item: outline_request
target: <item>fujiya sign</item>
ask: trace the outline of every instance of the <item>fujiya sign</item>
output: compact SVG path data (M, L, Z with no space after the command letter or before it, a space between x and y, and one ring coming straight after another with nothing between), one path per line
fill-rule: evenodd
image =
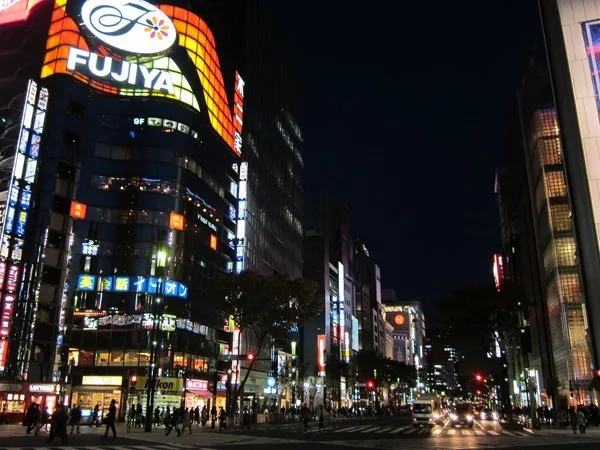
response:
M83 22L91 34L105 44L115 49L133 54L154 55L164 52L175 44L177 36L173 22L166 14L152 4L142 0L88 0L82 5L81 14Z
M69 53L67 64L67 69L73 71L81 71L80 67L99 78L109 78L119 83L125 83L134 86L143 84L144 88L163 92L171 95L175 95L175 91L170 72L157 69L150 69L145 66L125 61L116 61L109 57L102 57L95 53L73 47L71 47Z

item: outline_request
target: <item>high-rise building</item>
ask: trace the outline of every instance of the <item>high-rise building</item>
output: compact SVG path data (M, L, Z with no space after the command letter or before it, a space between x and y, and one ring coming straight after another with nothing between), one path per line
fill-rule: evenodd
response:
M553 380L559 402L582 402L594 395L588 390L600 363L600 335L597 330L600 325L600 286L597 282L600 277L600 260L598 224L600 224L600 194L597 188L600 178L598 174L597 139L600 135L600 119L598 55L600 13L594 1L540 0L552 93L552 106L539 107L531 114L528 128L523 131L531 140L527 142L530 183L530 188L535 194L533 205L535 229L538 236L539 257L543 257L543 274L551 349L553 357ZM542 216L537 222L536 214Z
M359 322L355 305L355 275L353 271L353 262L355 257L350 236L349 211L343 207L333 211L326 197L321 196L312 202L304 240L304 277L317 283L318 291L324 302L323 312L316 318L303 324L301 328L301 342L300 357L301 363L309 365L304 379L315 381L309 384L314 393L309 396L316 405L328 402L333 406L349 405L354 397L355 373L353 366L354 356L359 349Z
M301 274L301 133L278 80L282 72L273 73L281 62L273 58L269 66L263 64L268 35L259 24L264 11L258 1L225 6L220 2L117 0L23 0L0 12L0 32L7 36L0 44L20 51L2 53L1 71L9 60L22 64L22 71L12 70L14 82L0 84L0 111L9 111L8 121L18 120L2 135L3 211L0 252L0 285L3 316L0 332L0 374L16 392L0 392L0 399L17 398L9 408L19 415L32 400L50 408L63 395L87 408L116 399L123 410L132 399L145 405L147 388L161 390L160 406L179 405L183 391L187 406L225 402L226 369L218 360L220 354L240 351L234 325L220 316L206 297L212 279L219 273L257 267L263 273ZM282 186L272 195L269 175L281 171ZM266 87L279 89L277 102L261 91ZM9 13L18 13L19 25L5 23ZM27 18L27 9L11 9L38 4ZM262 394L263 383L257 382L256 394ZM233 377L239 377L239 366L233 365Z
M427 368L427 360L425 352L426 338L425 317L420 302L410 302L398 301L395 293L393 289L384 289L384 298L387 302L382 305L382 320L392 325L393 351L392 359L415 367L417 371L417 389L422 392L425 388L428 379Z

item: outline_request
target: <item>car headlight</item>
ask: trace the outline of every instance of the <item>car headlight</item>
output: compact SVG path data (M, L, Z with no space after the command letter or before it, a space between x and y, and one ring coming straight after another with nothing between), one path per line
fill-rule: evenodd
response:
M459 417L455 414L450 414L450 418L453 420L457 420L458 418Z
M473 416L471 415L467 415L466 417L467 421L471 421L473 420Z
M436 413L435 412L434 417L435 419L439 419L441 417L440 414Z
M481 413L481 418L483 421L486 417L486 413Z
M494 420L498 420L499 415L498 414L497 412L494 412L492 416Z

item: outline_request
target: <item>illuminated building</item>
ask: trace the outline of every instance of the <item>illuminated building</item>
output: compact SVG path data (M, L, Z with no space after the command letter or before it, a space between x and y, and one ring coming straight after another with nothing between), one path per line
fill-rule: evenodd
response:
M326 403L336 407L351 405L355 398L355 373L352 369L353 365L353 357L359 349L359 321L355 304L355 291L356 281L353 269L354 258L353 241L350 237L350 223L348 210L344 207L333 210L327 198L322 196L308 203L310 212L307 222L304 240L304 278L315 281L319 292L325 303L323 312L316 318L303 324L300 329L300 341L304 344L299 350L300 362L308 365L307 373L317 373L319 377L314 382L317 398L315 405Z
M514 223L513 237L503 236L504 253L512 256L504 264L505 272L530 300L518 312L519 336L507 336L506 340L509 386L513 404L548 404L555 407L586 403L593 397L588 388L593 378L592 370L596 366L594 330L595 318L595 290L596 278L592 275L598 264L598 246L594 231L590 198L581 151L581 142L572 138L579 133L570 94L565 92L562 85L557 91L547 70L547 62L544 57L528 73L518 97L518 107L510 140L508 172L499 177L496 190L500 197L501 215ZM558 19L547 1L544 6L552 71L559 70L559 77L569 81L569 74L563 70L568 62L557 54L562 53L556 47L561 30L556 28ZM579 29L579 36L573 38L581 47L576 51L585 53L584 37L585 23L569 25ZM582 72L581 83L587 84L593 75ZM597 117L589 116L587 120L599 121Z
M561 358L560 349L555 348L553 339L553 352L557 361L556 374L561 380L560 384L563 397L572 394L575 400L582 400L584 394L598 400L597 393L588 392L590 378L595 382L594 389L598 388L597 377L593 380L591 370L600 368L600 304L597 300L600 296L600 254L599 249L600 193L597 188L600 177L597 171L598 164L595 143L600 134L600 105L598 101L599 72L598 67L599 22L600 16L595 4L587 0L578 3L559 0L542 0L541 8L558 123L554 123L552 131L556 132L556 126L560 127L561 157L568 186L567 192L573 217L568 226L576 238L571 241L561 241L556 248L568 252L576 250L576 262L579 266L579 274L558 280L564 287L569 296L559 299L559 306L566 312L569 328L575 327L569 336L576 341L576 345L566 358ZM573 284L579 283L581 291L572 293ZM563 181L560 177L551 184L560 185ZM561 226L566 226L567 222L558 221ZM564 258L559 251L556 256Z
M154 385L163 392L164 405L177 402L185 388L188 407L210 402L217 390L217 404L224 403L224 385L216 371L223 370L216 357L231 350L233 325L222 320L205 297L211 281L219 272L232 272L243 258L243 217L237 205L244 197L249 177L248 164L243 158L243 121L246 86L242 61L225 52L238 44L230 35L215 33L220 16L204 15L200 7L188 10L190 2L146 2L142 0L49 0L42 4L46 15L30 30L24 21L21 43L34 36L32 55L40 55L25 99L26 80L19 80L12 92L20 92L19 117L27 100L22 125L12 143L18 156L1 162L12 174L3 194L6 208L3 221L0 269L4 318L0 341L0 370L5 378L52 382L62 394L87 407L116 398L124 409L131 376L138 376L133 399L143 404L147 385ZM101 20L119 10L120 22ZM157 375L150 372L151 363L157 367Z

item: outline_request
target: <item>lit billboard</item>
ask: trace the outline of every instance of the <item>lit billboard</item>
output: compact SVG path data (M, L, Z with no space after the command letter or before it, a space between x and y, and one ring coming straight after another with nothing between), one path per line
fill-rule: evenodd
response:
M197 15L183 8L170 5L154 5L143 0L55 0L48 36L41 78L47 78L57 74L67 74L105 94L114 96L164 98L179 102L197 111L201 110L200 95L204 102L211 125L236 154L241 155L242 141L244 82L239 73L235 72L234 100L230 103L227 96L214 36L205 22ZM191 63L196 70L195 74L184 74L180 66ZM203 92L195 92L191 85L199 81ZM190 83L190 76L196 77Z

